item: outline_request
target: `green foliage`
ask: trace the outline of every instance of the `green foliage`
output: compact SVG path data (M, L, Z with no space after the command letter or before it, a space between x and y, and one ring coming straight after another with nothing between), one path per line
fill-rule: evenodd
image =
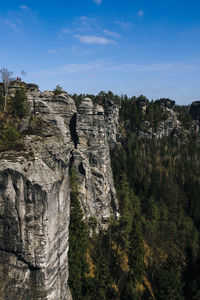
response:
M8 148L12 148L15 147L15 146L17 142L20 137L20 135L16 128L12 126L11 127L10 125L6 127L3 133L2 138L4 145L8 147Z
M157 298L161 300L175 299L180 300L184 299L183 296L183 284L181 280L181 277L178 270L178 266L176 262L176 260L173 256L169 256L167 260L164 264L162 268L159 272L157 278L158 281L157 286Z
M61 86L59 85L57 85L53 92L55 97L56 96L57 96L63 93L63 90Z
M137 235L131 240L131 234L127 241L129 252L129 261L130 269L127 284L124 288L125 297L139 297L139 293L135 293L134 282L142 282L145 274L150 278L153 290L157 295L158 299L183 299L183 285L185 296L189 289L187 282L190 282L190 272L184 268L192 263L186 259L188 248L193 262L198 261L199 251L200 195L200 179L199 175L200 153L197 141L191 134L189 143L178 144L172 140L171 136L158 140L142 140L137 137L138 130L143 130L143 120L148 120L155 130L159 122L166 119L167 115L161 111L158 103L150 102L145 113L139 111L137 98L122 100L120 116L121 120L125 125L125 139L123 145L115 149L112 154L112 164L116 188L120 206L120 214L129 214L131 220L136 220L130 216L136 215L140 219L139 232L136 227L132 232L132 236ZM188 108L179 112L180 119L186 129L191 127L191 118L188 113ZM197 290L192 292L192 296L198 293L195 278L190 285ZM175 257L175 262L170 261L171 256ZM143 240L147 246L148 252L145 250ZM144 266L143 256L147 262ZM160 276L158 282L156 273ZM134 196L130 197L130 190ZM169 257L166 264L164 260ZM184 283L182 280L184 274ZM137 277L135 281L135 273Z
M88 235L87 226L83 219L83 213L79 201L79 195L76 171L74 167L72 167L70 173L71 198L70 213L69 238L69 244L70 246L68 255L69 263L69 284L74 299L80 300L83 299L84 293L86 277L86 273L88 272L88 265L86 261L86 255L88 244Z
M27 113L28 111L26 101L27 103L27 97L25 91L25 89L21 88L19 89L17 89L14 97L11 99L10 104L11 110L13 115L18 118L20 119L24 117Z

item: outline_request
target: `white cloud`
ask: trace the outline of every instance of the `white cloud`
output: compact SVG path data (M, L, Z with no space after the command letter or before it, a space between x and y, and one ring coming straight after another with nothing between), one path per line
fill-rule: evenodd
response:
M75 19L74 21L74 25L75 25L73 30L71 30L75 33L76 32L86 32L90 31L88 32L94 31L97 26L96 21L96 19L92 17L83 16L79 16L81 17Z
M3 20L3 24L4 23L7 25L11 28L18 33L21 33L19 29L16 24L12 22L7 19Z
M67 34L71 33L71 30L67 28L64 28L60 31L64 34Z
M113 40L105 38L105 37L94 36L90 35L77 35L79 34L73 36L78 39L80 39L78 40L82 43L91 44L100 44L102 45L116 43Z
M29 10L30 8L29 7L25 5L21 5L20 8L23 10Z
M105 35L112 36L113 37L117 37L115 38L120 37L120 34L116 32L112 32L106 29L103 30L105 31L103 31Z
M140 17L144 16L144 11L140 9L138 12L138 16Z
M102 3L102 0L94 0L92 1L99 5Z
M127 22L115 21L115 24L117 24L121 26L123 28L129 28L131 24L129 23L131 22Z

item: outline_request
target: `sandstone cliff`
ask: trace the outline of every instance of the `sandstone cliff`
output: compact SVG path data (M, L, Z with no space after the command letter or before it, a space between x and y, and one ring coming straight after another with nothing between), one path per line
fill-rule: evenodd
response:
M33 114L20 122L19 127L20 132L25 133L23 140L24 149L20 151L9 151L0 154L0 300L12 299L37 300L42 299L67 300L72 298L68 286L68 262L67 258L68 248L68 228L70 217L70 191L69 168L72 163L75 165L80 183L80 199L86 221L95 216L98 225L98 229L105 228L107 219L117 211L118 207L110 162L110 149L116 141L116 137L118 118L118 108L108 109L105 116L104 109L99 105L94 105L89 98L84 99L78 111L73 100L64 92L59 95L55 96L53 92L47 91L41 93L36 85L27 85L27 92L29 107ZM41 130L37 131L34 128L36 121L40 122Z

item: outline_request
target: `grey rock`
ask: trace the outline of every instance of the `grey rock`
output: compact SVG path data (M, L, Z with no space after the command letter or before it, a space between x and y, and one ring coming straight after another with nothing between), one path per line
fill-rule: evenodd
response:
M148 121L144 121L143 124L145 128L149 128L150 126L150 122Z
M23 141L24 148L21 152L11 151L0 153L0 293L0 299L5 300L60 300L72 300L68 284L68 230L70 215L70 186L69 169L72 159L77 169L80 198L85 220L89 221L91 217L96 217L98 225L97 230L106 229L108 218L112 215L119 217L118 208L118 203L114 186L110 160L110 151L117 141L119 106L115 103L107 102L106 111L99 105L94 105L89 98L85 98L80 105L78 113L74 102L66 92L56 96L50 91L40 92L37 86L31 84L27 89L28 104L32 113L30 117L22 119L19 124L19 132L28 132ZM42 125L39 129L37 122Z
M68 242L68 231L69 217L70 194L68 172L70 151L66 151L66 147L59 138L52 137L45 140L34 136L29 136L23 141L27 148L33 156L26 152L18 154L14 152L8 153L9 157L6 159L1 159L0 170L0 278L3 278L0 288L1 299L25 299L29 300L42 299L70 299L70 293L67 285L68 273L67 262Z
M153 131L152 127L150 127L151 125L148 121L144 121L143 124L145 129L143 131L139 131L137 135L141 138L150 139L154 138L155 139L159 139L165 136L169 136L169 135L174 129L178 130L179 129L181 124L180 123L177 118L177 114L172 110L174 109L168 108L174 105L173 102L175 101L171 101L167 99L163 99L165 100L159 100L160 106L161 104L161 109L163 109L167 111L167 119L163 121L159 122L158 126L157 126L156 130Z
M81 201L85 216L88 221L92 217L96 217L99 228L103 229L107 226L106 222L111 215L111 212L117 210L118 206L113 180L110 158L110 150L109 145L110 143L112 148L113 140L116 140L116 136L113 138L114 133L110 131L110 121L108 124L109 129L107 129L106 117L105 117L103 108L99 105L95 106L89 98L85 98L80 105L77 116L77 125L76 123L78 141L77 148L73 153L74 160L80 175L80 187Z
M105 118L106 130L107 138L109 145L110 149L113 149L115 146L117 141L117 137L119 122L119 105L115 100L107 99L105 101Z

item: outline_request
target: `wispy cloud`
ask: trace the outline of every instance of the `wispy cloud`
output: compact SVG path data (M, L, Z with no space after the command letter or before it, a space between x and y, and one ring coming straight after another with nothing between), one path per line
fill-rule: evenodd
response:
M105 35L118 38L119 36L120 38L120 34L119 33L110 31L106 29L103 30L105 31L103 31Z
M56 54L58 51L55 49L50 49L46 51L48 52L46 53L52 54Z
M94 0L92 1L99 5L102 3L102 0Z
M33 75L40 77L46 77L57 76L66 74L71 73L79 73L93 70L96 71L98 70L101 71L105 68L106 64L104 61L99 61L101 60L97 61L85 63L80 64L80 63L71 64L67 64L60 66L57 68L53 70L49 71L41 71Z
M88 22L97 20L94 18L90 18L86 16L80 16L82 17L78 18L79 20Z
M64 28L60 31L64 34L67 34L71 33L71 30L67 28Z
M78 18L75 21L75 23L77 26L75 30L78 31L92 31L97 27L96 20L96 19L92 17L82 16Z
M72 33L72 30L71 30L67 28L63 28L62 30L61 28L61 32L58 37L60 39L64 38L63 37L63 35L64 35Z
M102 44L100 45L111 44L116 43L116 42L110 39L104 37L89 35L81 35L77 34L73 36L78 39L80 39L78 40L82 43L89 44Z
M5 19L4 18L3 23L7 25L15 31L15 32L20 33L21 33L21 32L15 23L14 23L7 19Z
M144 12L141 8L138 12L138 17L143 17L144 16Z
M134 64L128 63L130 64L112 64L114 65L110 66L110 70L130 71L145 72L168 72L166 71L181 72L191 71L195 70L195 66L191 64L187 64L183 62L162 62L164 63L160 63L140 64Z
M26 10L30 10L30 8L29 7L25 5L21 5L20 8L25 11Z
M127 64L129 63L119 64L118 62L101 60L89 62L84 63L80 63L66 64L58 67L52 70L46 70L38 72L33 76L42 77L49 77L60 76L71 73L80 73L89 71L102 72L110 72L114 71L129 72L143 72L151 74L151 72L155 72L156 75L166 71L171 72L175 72L179 73L184 72L189 72L195 70L195 65L189 65L184 62L170 62L172 63L165 62L161 63L139 64Z
M83 33L85 34L89 32L95 31L96 27L97 29L96 19L92 17L88 17L83 15L75 19L72 26L65 28L61 29L60 33L58 37L60 39L61 39L67 34L71 34L71 35Z
M71 52L77 56L86 55L94 53L96 51L89 49L91 50L83 50L80 48L76 46L72 46L70 49Z
M129 28L131 24L131 23L127 21L128 22L122 22L117 20L116 22L115 20L115 24L119 25L123 28Z

